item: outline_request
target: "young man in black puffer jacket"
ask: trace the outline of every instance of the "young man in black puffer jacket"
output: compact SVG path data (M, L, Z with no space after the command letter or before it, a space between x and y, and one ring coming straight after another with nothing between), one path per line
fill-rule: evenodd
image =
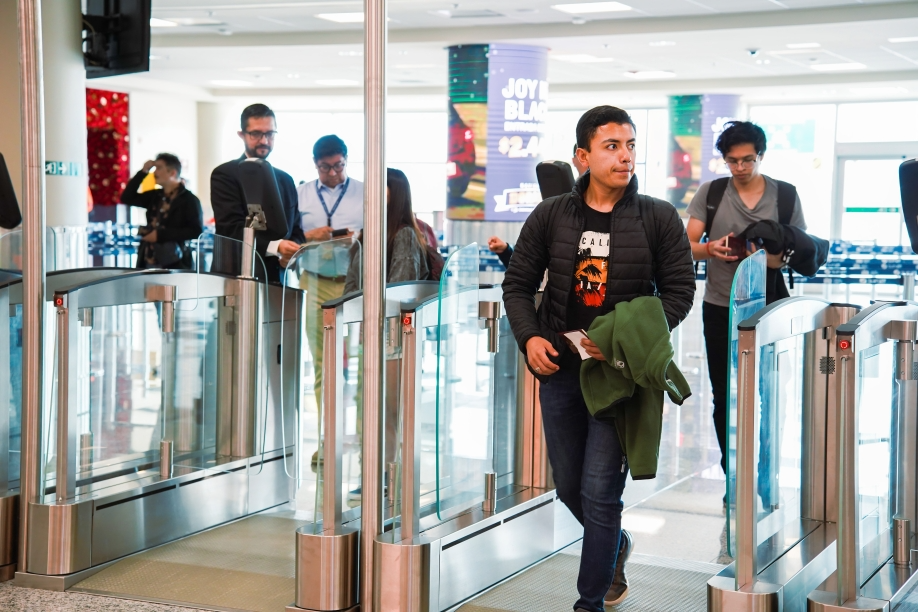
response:
M671 330L686 317L693 303L695 280L690 246L676 209L668 203L638 194L638 184L634 174L635 126L628 113L615 107L601 106L584 113L577 126L577 158L591 169L578 180L572 193L547 199L534 210L523 227L503 283L504 301L511 327L532 371L541 380L540 399L547 447L559 498L585 527L575 610L599 612L626 599L628 589L623 565L632 549L631 535L621 531L622 496L627 472L627 458L623 455L614 425L593 419L586 408L580 385L580 358L562 342L560 332L589 328L592 320L613 310L617 303L655 294L660 297ZM539 311L534 308L534 298L547 269L548 277ZM605 360L596 345L587 339L581 343L591 358Z

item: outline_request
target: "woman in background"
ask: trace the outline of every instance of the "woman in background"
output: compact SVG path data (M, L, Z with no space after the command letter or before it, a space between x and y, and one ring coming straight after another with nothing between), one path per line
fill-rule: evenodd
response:
M387 284L408 281L429 279L430 272L427 261L427 239L417 224L412 205L410 185L406 176L401 170L389 168L387 172L387 214L386 247L387 256L386 279ZM345 283L345 294L359 290L362 278L362 260L361 253L363 241L362 231L351 251L351 256Z

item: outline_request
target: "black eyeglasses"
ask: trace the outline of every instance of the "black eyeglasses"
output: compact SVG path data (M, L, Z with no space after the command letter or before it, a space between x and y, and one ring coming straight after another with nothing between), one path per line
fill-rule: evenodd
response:
M257 141L259 141L263 138L267 138L269 140L273 140L278 132L273 130L265 132L259 131L244 131L245 134Z
M326 163L318 164L316 167L320 172L327 173L333 170L337 173L343 171L346 166L346 162L342 161L333 165L325 164Z
M752 156L744 158L741 159L729 158L724 158L727 165L733 167L740 167L753 166L758 160L758 156Z

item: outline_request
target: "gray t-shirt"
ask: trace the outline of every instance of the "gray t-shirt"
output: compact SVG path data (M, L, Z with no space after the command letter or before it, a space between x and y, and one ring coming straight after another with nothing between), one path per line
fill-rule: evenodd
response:
M763 175L766 182L764 194L754 208L750 209L744 204L731 179L729 182L713 222L710 239L718 239L730 233L738 234L757 221L768 220L779 221L777 204L778 186L774 179ZM715 305L728 307L733 279L739 262L726 262L712 257L706 260L707 272L704 301ZM687 210L688 215L705 223L707 218L706 201L711 182L700 185ZM798 194L789 225L805 230L806 226Z

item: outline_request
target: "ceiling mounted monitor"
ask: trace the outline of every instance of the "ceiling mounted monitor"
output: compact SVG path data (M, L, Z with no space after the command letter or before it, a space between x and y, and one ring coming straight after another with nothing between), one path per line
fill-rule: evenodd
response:
M85 0L86 12L83 16L83 52L87 78L95 78L149 71L151 37L150 32L151 6L152 0Z

